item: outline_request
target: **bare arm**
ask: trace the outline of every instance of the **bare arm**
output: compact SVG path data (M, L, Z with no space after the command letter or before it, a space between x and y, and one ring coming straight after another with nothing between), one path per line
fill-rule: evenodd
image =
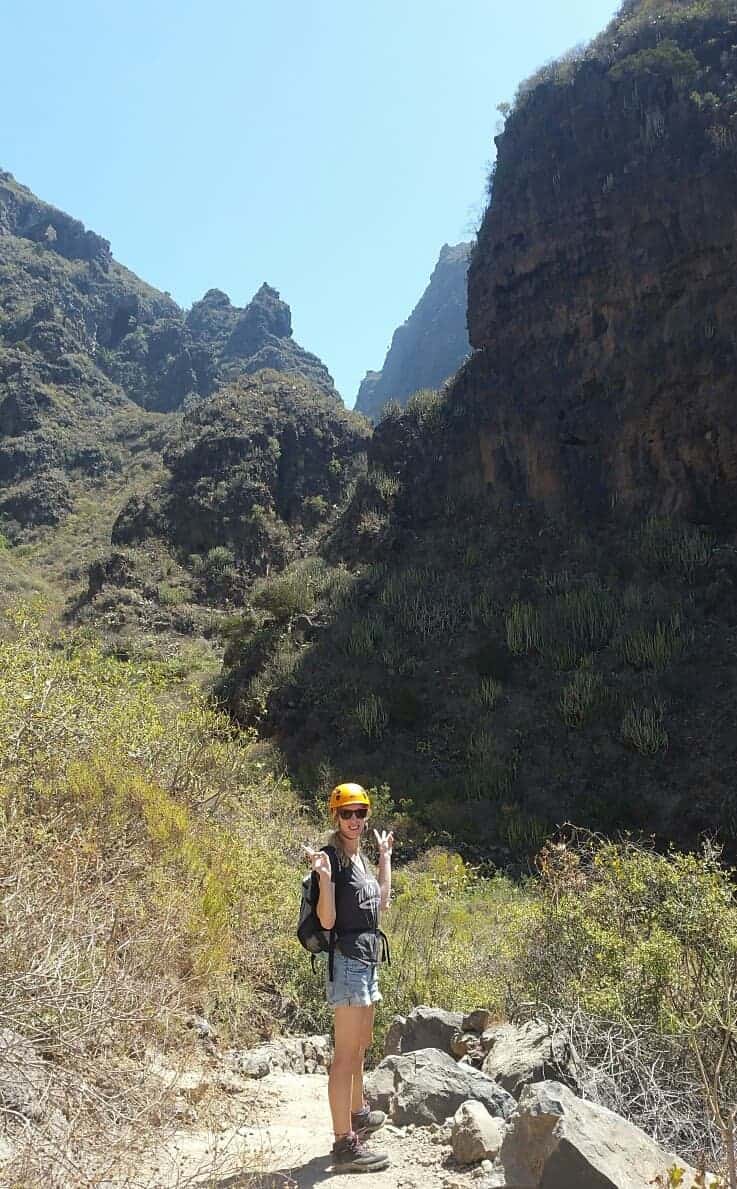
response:
M311 864L312 870L319 878L319 893L317 907L317 915L321 925L324 929L329 930L333 928L336 918L335 893L335 885L332 879L330 856L324 851L305 846L303 848Z
M317 907L317 912L320 923L324 929L329 930L334 927L336 919L335 892L335 885L329 873L326 876L323 872L319 872L319 895Z
M379 849L378 881L380 886L381 896L381 909L385 910L389 907L391 896L391 860L394 837L391 831L388 835L385 830L380 833L374 830Z

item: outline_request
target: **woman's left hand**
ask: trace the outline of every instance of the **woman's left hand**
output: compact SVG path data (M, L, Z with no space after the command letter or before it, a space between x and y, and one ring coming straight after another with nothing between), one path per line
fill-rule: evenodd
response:
M377 841L380 857L384 855L390 857L392 853L394 838L393 832L382 831L380 832L375 829L373 831Z

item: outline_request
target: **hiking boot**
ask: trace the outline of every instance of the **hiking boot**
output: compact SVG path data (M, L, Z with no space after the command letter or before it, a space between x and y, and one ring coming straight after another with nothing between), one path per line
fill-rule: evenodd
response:
M343 1171L360 1172L368 1172L381 1171L387 1168L389 1164L389 1158L385 1153L373 1152L368 1150L360 1141L355 1131L335 1140L332 1151L334 1167Z
M383 1126L387 1117L386 1113L380 1110L371 1110L367 1104L360 1111L351 1113L351 1121L352 1129L361 1137L367 1134L374 1132Z

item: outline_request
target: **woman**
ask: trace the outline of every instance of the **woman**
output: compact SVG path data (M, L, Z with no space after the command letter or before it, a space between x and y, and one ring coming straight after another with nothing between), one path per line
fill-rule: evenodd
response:
M385 939L379 928L379 911L388 907L391 889L391 861L393 834L374 830L379 850L378 882L361 855L360 844L370 813L370 799L361 785L345 782L332 790L328 805L335 827L329 843L322 851L305 848L319 880L318 916L323 929L331 930L332 946L326 969L326 991L328 1004L334 1011L334 1056L329 1076L328 1093L335 1137L333 1156L335 1166L352 1171L380 1171L390 1163L386 1154L369 1151L362 1142L366 1135L384 1125L385 1113L370 1110L363 1094L363 1060L372 1038L375 1004L381 1001L377 973Z

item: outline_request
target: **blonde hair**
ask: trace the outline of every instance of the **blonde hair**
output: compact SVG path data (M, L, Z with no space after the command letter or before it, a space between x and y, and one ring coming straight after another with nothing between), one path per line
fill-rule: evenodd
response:
M337 823L337 812L333 817L336 822L336 826L329 835L326 844L332 846L335 850L337 855L339 868L345 868L349 866L351 862L351 857L345 849L344 842ZM361 849L361 840L359 836L358 848L357 853L361 855L366 871L367 875L374 876L374 871L366 856Z

